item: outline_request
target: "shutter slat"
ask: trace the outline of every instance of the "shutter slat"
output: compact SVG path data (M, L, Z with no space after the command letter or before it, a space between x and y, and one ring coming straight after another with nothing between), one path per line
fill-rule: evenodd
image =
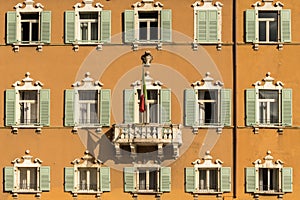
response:
M40 124L43 126L49 126L50 124L50 89L43 89L41 90L40 91Z
M124 36L124 41L127 42L133 42L135 39L135 34L134 17L134 11L132 10L125 10L124 15L124 23L125 21L124 27L125 31Z
M75 40L75 11L66 11L65 14L65 43L73 43Z
M256 89L247 89L246 92L246 126L251 126L256 124Z
M185 113L184 117L185 121L184 120L185 126L194 126L196 121L196 97L195 90L193 89L185 89L184 92L184 113Z
M74 168L72 167L65 167L64 170L64 189L66 192L70 192L74 190L74 176L75 176L74 172Z
M108 167L101 167L100 170L100 188L102 192L109 192L111 190L110 187L110 168Z
M286 88L284 89L282 89L282 109L281 107L282 113L282 125L287 126L292 126L292 89Z
M43 191L50 191L50 167L48 166L43 166L41 167L40 168L40 190Z
M287 9L283 9L282 11L281 9L281 16L280 14L281 24L281 41L284 42L291 42L291 10Z
M66 91L65 89L65 113L64 120L65 126L74 126L75 124L75 118L74 113L75 109L74 106L75 90L71 89L67 89Z
M245 15L246 23L246 42L257 42L256 29L256 11L251 9L247 10L246 11L246 17Z
M17 42L17 25L16 23L17 15L15 11L10 11L8 12L7 12L6 33L6 42L7 44L11 44Z
M16 109L16 90L14 89L7 89L5 95L6 100L5 105L5 125L8 126L16 125L16 113L15 115Z
M111 11L109 10L105 10L101 11L101 42L106 42L106 43L111 41Z
M231 89L221 89L221 95L220 93L221 99L221 109L220 107L221 115L221 125L228 126L232 125L231 124Z
M221 177L220 175L220 179L221 187L220 185L221 191L222 192L230 192L231 190L231 168L229 167L223 167L220 169Z
M124 170L124 191L127 192L134 192L135 190L135 180L134 182L135 174L135 168L133 167L125 167Z
M124 89L124 94L123 98L124 104L123 108L124 110L123 115L124 113L124 123L134 123L134 115L135 111L134 100L134 90L132 89L126 89L125 91Z
M171 122L171 90L169 89L161 89L160 94L160 114L161 112L160 119L160 123L165 123L170 124Z
M195 192L195 171L194 167L188 167L186 168L185 169L185 191L188 192Z
M282 169L282 191L285 192L293 192L293 169L289 167L285 167L283 168Z
M165 10L161 10L161 41L166 42L171 42L172 40L172 11L169 9L163 9Z
M51 40L51 11L45 11L41 12L41 42L49 44Z
M110 89L103 89L101 90L100 91L100 124L103 126L110 126L110 93Z
M161 167L160 172L160 191L163 192L170 192L171 190L171 168L169 167Z

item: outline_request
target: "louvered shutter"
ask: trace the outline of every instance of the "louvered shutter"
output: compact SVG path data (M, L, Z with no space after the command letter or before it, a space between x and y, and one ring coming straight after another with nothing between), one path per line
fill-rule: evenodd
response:
M292 89L291 89L285 88L287 89L282 89L282 103L281 107L282 119L282 125L285 126L292 126Z
M208 25L207 34L208 42L218 42L218 11L216 10L209 10L208 12L207 10L208 18Z
M134 192L136 187L135 184L135 180L134 182L135 176L135 168L133 167L125 167L124 170L124 191L127 192Z
M110 185L110 168L108 167L101 167L100 170L100 190L103 192L107 192L111 190Z
M40 190L43 191L50 191L50 167L48 166L44 166L40 167L40 175L39 173L40 177L39 176L40 183Z
M251 126L256 124L256 89L247 89L246 92L246 126Z
M124 90L123 100L124 104L123 107L124 123L134 123L135 116L135 108L134 95L134 90L132 89L128 89Z
M16 125L16 90L14 89L7 89L5 95L5 125L7 126L11 126Z
M293 192L293 169L289 167L286 167L282 168L282 192Z
M41 12L41 42L49 44L51 40L51 11L45 11Z
M65 91L65 105L64 112L65 110L64 122L65 126L74 126L75 124L75 91L74 89L68 89L66 90Z
M220 94L221 98L220 107L221 105L220 111L221 111L220 115L221 119L221 125L228 126L232 125L231 124L231 89L221 89Z
M104 10L102 11L101 12L101 30L100 35L101 33L101 42L106 42L106 43L111 41L111 11L109 10Z
M66 11L65 14L65 43L73 43L75 40L75 11Z
M135 34L134 17L134 11L132 10L125 10L124 15L124 27L125 31L124 36L124 41L128 43L129 42L133 42L135 39Z
M185 126L193 126L195 125L197 120L196 119L196 97L195 90L193 89L185 89L184 92L184 120Z
M165 124L163 123L170 124L171 122L171 90L169 89L161 89L160 92L160 123Z
M171 42L172 40L172 11L169 9L163 9L165 10L161 10L161 41L166 42Z
M163 192L170 192L171 190L171 168L169 167L161 167L160 170L160 191Z
M291 10L287 9L282 9L284 10L281 10L280 20L281 26L281 41L284 42L291 42Z
M74 168L72 167L65 167L64 170L64 189L66 192L70 192L73 191L75 186L74 185L74 176L75 176L74 172Z
M4 170L4 191L9 192L13 191L14 189L14 167L5 167Z
M246 42L257 42L258 40L256 33L257 26L256 23L256 14L257 14L255 10L251 9L247 10L246 9L245 20L246 21L245 28L246 31L245 36Z
M101 89L100 92L100 124L103 126L110 126L110 95L111 97L110 89Z
M185 191L188 192L195 192L196 188L195 183L195 168L193 167L188 167L186 168L185 169Z
M15 11L10 11L8 12L7 13L6 31L6 42L7 44L11 44L17 42L17 25L16 23L17 15Z
M246 175L246 192L255 192L256 190L256 169L253 167L249 167L245 169Z
M40 92L40 114L40 124L43 126L49 126L50 124L50 89L41 89Z
M221 184L220 186L221 192L230 192L231 190L231 168L229 167L222 167L220 170L220 175L221 173L220 180L220 184Z

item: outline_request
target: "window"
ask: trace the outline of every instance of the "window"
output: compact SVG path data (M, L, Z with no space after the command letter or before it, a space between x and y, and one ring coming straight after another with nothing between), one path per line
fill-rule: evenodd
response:
M19 51L18 46L21 45L38 45L38 50L41 51L42 49L41 44L50 44L51 32L51 12L43 10L44 6L39 3L32 5L35 3L31 0L24 0L25 7L20 3L15 6L16 11L9 11L7 14L7 35L6 40L7 44L14 44L15 51Z
M207 151L205 157L203 158L204 162L202 164L199 158L193 163L194 167L189 167L185 168L185 188L186 192L197 194L203 194L203 193L207 194L212 193L212 194L216 193L231 192L231 171L230 167L222 167L222 161L216 160L215 165L212 161L212 158L209 151Z
M202 0L203 4L200 3L200 1L197 1L192 5L194 9L194 36L193 49L197 51L198 45L199 44L217 44L218 46L217 45L218 50L221 50L222 40L221 42L222 28L222 8L223 4L217 1L214 5L211 0Z
M265 126L269 127L276 126L292 126L292 90L283 88L283 83L279 81L273 85L274 80L275 79L271 77L269 71L263 80L265 83L263 86L259 81L254 84L255 88L246 90L246 126Z
M283 167L283 163L281 160L277 160L274 164L273 162L273 158L270 151L267 151L267 155L264 159L266 163L262 163L260 159L257 160L253 163L256 167L250 167L246 168L245 172L246 176L246 192L261 194L281 194L287 192L292 192L292 168L288 167Z
M65 126L72 126L76 128L85 127L93 127L100 128L100 132L102 126L110 126L110 89L102 89L103 84L98 81L94 82L92 78L90 78L90 74L91 73L87 72L84 79L80 82L77 82L72 85L75 89L69 89L65 91Z
M77 3L74 7L74 11L65 11L65 43L70 43L74 45L75 50L78 50L78 44L96 44L100 46L104 43L110 42L111 32L111 10L103 10L103 4L97 3L93 7L93 0L83 0L83 5Z
M291 11L288 9L282 9L283 5L282 3L275 3L275 5L272 5L272 1L268 1L262 0L265 3L257 2L253 5L254 9L247 10L246 13L246 42L251 42L255 44L255 49L258 50L258 43L261 44L268 43L266 44L275 43L280 43L291 42ZM282 44L280 44L279 48L282 48Z
M202 80L203 84L199 81L192 83L193 89L185 89L185 126L192 126L194 130L194 134L198 132L198 127L215 127L230 126L231 120L230 114L231 112L231 90L222 88L223 84L219 80L213 85L213 78L210 77L210 72L206 73L206 77Z
M72 162L73 167L65 167L65 192L71 192L75 197L79 194L95 194L99 197L102 192L106 192L110 191L110 168L101 166L102 162L94 158L89 152L90 151L85 151L84 155L81 160L83 161L81 163L79 158Z
M30 74L31 73L27 72L22 82L18 81L13 85L14 89L6 89L6 115L5 122L6 126L12 126L16 131L18 127L37 127L38 129L43 126L49 126L50 122L50 89L42 89L43 85L41 82L37 81L33 84L33 79L29 78Z
M15 165L11 167L4 167L4 191L8 192L12 192L15 198L20 193L36 193L37 196L40 196L42 191L50 191L50 167L41 165L42 161L38 158L33 161L31 156L29 150L26 150L26 155L23 156L22 159L16 158L11 162Z
M138 193L153 193L166 192L170 192L171 176L171 168L169 167L164 167L156 166L153 164L150 166L139 164L134 167L128 167L124 168L124 186L125 192Z
M124 13L124 26L125 30L124 37L124 41L127 43L137 42L138 43L154 43L167 42L171 42L171 33L172 27L171 21L172 17L171 14L171 10L166 9L162 9L163 5L158 2L156 3L152 0L143 0L132 5L135 10L126 10Z

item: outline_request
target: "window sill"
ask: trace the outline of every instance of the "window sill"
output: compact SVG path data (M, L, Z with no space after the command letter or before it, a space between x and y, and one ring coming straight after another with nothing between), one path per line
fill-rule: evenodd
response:
M72 45L73 45L73 49L75 52L79 51L79 46L97 46L96 49L97 51L101 51L103 48L103 42L96 42L98 41L93 42L89 42L77 41L78 42L73 42Z
M28 46L33 47L37 46L36 49L39 52L41 52L43 47L45 44L41 42L26 42L26 43L21 41L21 42L14 43L12 44L13 48L14 53L15 52L19 52L20 45L21 46Z
M192 44L193 51L197 51L198 50L198 46L201 45L217 45L216 47L218 51L221 51L222 47L222 44L224 43L220 42L215 41L217 42L200 42L194 41Z
M36 125L14 125L16 126L12 126L12 133L17 134L18 132L18 130L19 128L24 129L36 129L36 132L39 133L41 132L41 128L44 126Z
M277 132L280 134L284 133L283 132L283 128L287 127L286 126L280 125L274 125L276 124L272 125L272 124L268 125L264 125L260 124L262 125L257 124L259 125L255 125L251 126L253 127L253 130L254 134L258 134L259 133L259 129L277 129Z
M133 51L137 51L138 49L138 47L139 45L144 46L150 45L154 46L156 45L157 50L162 50L162 41L147 41L137 40L139 41L132 42L132 47Z
M277 49L279 50L283 50L283 46L284 42L253 42L253 49L256 51L260 50L259 49L259 45L277 45Z
M73 194L73 197L77 197L78 195L79 193L79 195L84 194L88 195L89 194L96 194L96 197L100 197L103 192L101 191L85 191L79 190L81 191L74 191L70 192Z
M101 133L102 131L102 125L76 125L78 126L74 126L72 130L73 133L77 133L78 131L78 129L95 129L96 131L96 133Z
M268 191L257 191L259 192L254 192L254 194L261 195L282 195L285 193L283 192Z
M192 193L195 194L209 194L214 195L219 194L223 194L223 192L211 191L196 191Z
M199 129L216 129L216 132L220 134L221 132L222 134L222 128L223 130L224 126L218 125L200 125L198 126L192 126L193 130L193 134L197 134Z

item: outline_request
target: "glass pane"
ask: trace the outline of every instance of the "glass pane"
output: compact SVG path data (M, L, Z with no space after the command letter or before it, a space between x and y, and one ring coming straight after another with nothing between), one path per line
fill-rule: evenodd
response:
M279 123L279 91L277 90L259 90L259 99L262 99L262 102L260 102L259 109L260 123Z
M21 25L21 40L24 41L29 41L30 39L30 27L29 22L22 22Z
M97 101L98 99L98 91L96 90L80 90L79 93L79 100L90 100Z
M209 170L210 178L209 186L210 190L215 190L216 192L217 188L217 176L218 178L217 173L218 171L215 169L211 170Z
M158 40L158 22L150 22L150 40Z
M147 22L140 22L139 31L139 39L142 40L147 40Z
M266 22L262 21L260 21L259 24L259 41L267 41L266 38Z
M156 103L152 103L150 104L149 105L149 117L150 123L158 123L158 104Z
M39 28L39 24L37 23L32 23L31 37L31 41L38 41L38 36Z
M269 32L270 36L269 41L273 41L274 42L278 41L278 22L276 21L272 21L274 22L270 22Z
M23 168L19 168L20 174L20 183L19 185L20 189L27 190L36 190L37 188L37 168L31 168L21 167Z
M206 175L207 171L205 170L199 170L199 189L202 190L207 189L207 179Z
M88 112L87 114L88 108L88 104L80 103L80 110L79 123L84 124L86 124L88 121Z
M259 19L259 41L271 41L275 42L278 41L278 12L276 11L260 11L258 15Z
M150 171L149 174L149 180L150 178L149 183L149 189L152 190L156 190L157 176L157 172L155 169L154 171Z
M80 12L79 16L80 14L80 19L89 19L98 20L98 12Z
M81 39L84 40L88 40L88 23L81 23Z
M39 19L39 13L21 13L21 20L30 20L34 21Z
M279 187L279 169L270 169L270 190L278 191Z
M99 122L98 115L98 107L97 103L91 103L90 106L90 123L97 123Z
M199 107L199 118L200 124L212 124L217 123L217 111L218 91L216 90L200 90L198 91Z
M37 91L32 91L26 90L28 91L22 91L18 92L20 93L20 100L37 100Z
M259 187L261 191L267 191L268 189L268 169L264 168L260 168L262 169L259 169L259 177L260 175L259 183Z
M142 190L146 190L146 171L144 170L139 170L139 189Z
M98 23L91 23L91 40L98 40Z
M88 186L87 177L87 169L79 169L80 179L80 183L79 183L80 185L79 186L80 190L87 190Z
M93 168L89 169L90 173L90 180L89 189L92 190L96 191L97 189L97 170L96 168Z

